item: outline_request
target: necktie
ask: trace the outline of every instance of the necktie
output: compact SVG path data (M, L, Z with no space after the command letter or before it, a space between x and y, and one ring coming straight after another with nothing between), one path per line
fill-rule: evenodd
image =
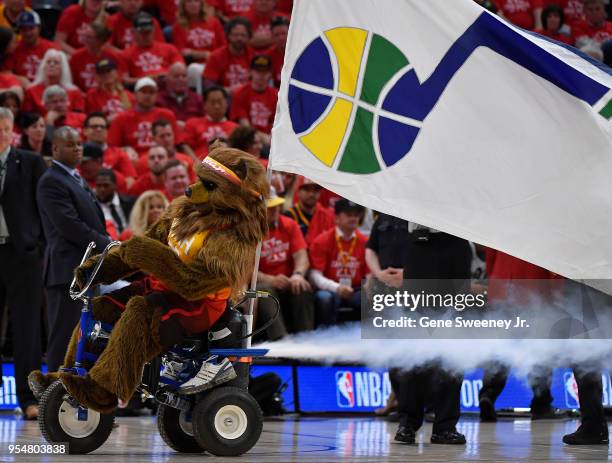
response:
M3 192L6 174L7 168L7 161L3 162L0 162L0 193Z
M85 187L85 184L83 179L76 170L73 174L73 176L79 184L83 187Z
M111 203L109 207L110 207L111 215L116 226L119 234L123 231L124 227L122 221L114 204Z

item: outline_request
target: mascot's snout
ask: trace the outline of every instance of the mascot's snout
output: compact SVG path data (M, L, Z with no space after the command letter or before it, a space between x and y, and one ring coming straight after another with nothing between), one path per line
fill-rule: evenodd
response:
M189 198L191 202L198 204L205 203L209 201L209 192L200 181L196 183L191 185L185 190L185 195Z

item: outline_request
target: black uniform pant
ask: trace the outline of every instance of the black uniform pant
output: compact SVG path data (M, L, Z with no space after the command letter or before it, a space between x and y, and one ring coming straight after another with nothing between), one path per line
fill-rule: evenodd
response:
M47 313L49 329L47 351L47 365L48 371L57 371L62 364L72 332L79 321L83 302L72 300L69 295L69 285L66 284L47 287Z
M533 392L533 397L530 406L532 414L539 414L547 412L552 407L553 398L550 390L552 378L552 368L542 366L534 369L528 376L528 380ZM483 386L479 394L480 398L488 398L493 404L502 392L508 379L509 373L509 368L502 364L496 362L485 366L483 380Z
M607 432L607 424L602 403L603 398L601 370L595 366L573 366L574 374L578 388L578 392L580 405L581 423L586 432L596 434L605 429Z
M42 356L41 347L41 313L43 284L42 279L42 260L38 250L30 252L19 252L10 242L0 245L0 281L9 311L12 330L13 353L15 369L16 392L20 407L24 410L27 406L36 404L36 401L28 386L27 377L30 371L40 369Z

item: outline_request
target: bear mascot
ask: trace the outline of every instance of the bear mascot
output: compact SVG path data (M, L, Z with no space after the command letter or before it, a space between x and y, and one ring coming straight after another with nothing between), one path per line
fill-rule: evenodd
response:
M65 372L43 374L37 370L29 375L30 386L37 397L58 377L69 392L80 404L103 413L113 412L119 400L127 402L139 384L145 363L166 351L184 337L207 331L224 312L229 300L236 300L244 290L254 267L256 248L267 232L266 204L269 188L264 167L254 157L235 149L216 146L196 168L198 181L187 189L186 196L175 199L165 214L142 236L135 236L110 251L97 274L95 283L109 284L142 272L145 276L118 290L94 298L92 310L94 318L114 325L108 344L86 376L82 377ZM63 365L70 368L74 365L79 332L78 325L72 334ZM99 256L93 256L76 269L75 276L81 288Z

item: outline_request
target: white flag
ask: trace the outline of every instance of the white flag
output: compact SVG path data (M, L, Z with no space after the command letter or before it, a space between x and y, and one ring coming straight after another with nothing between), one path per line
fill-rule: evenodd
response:
M456 235L503 251L570 278L612 279L612 70L587 58L576 50L515 27L468 0L297 0L293 13L272 140L271 168L305 175L337 193L370 208Z

